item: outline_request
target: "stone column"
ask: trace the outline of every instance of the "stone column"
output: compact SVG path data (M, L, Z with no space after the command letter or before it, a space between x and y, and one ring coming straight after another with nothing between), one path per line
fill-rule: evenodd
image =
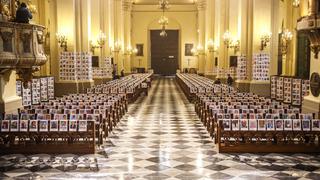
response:
M278 63L279 39L279 29L281 29L281 25L282 19L279 19L280 4L281 2L277 0L272 0L271 18L272 20L271 27L272 37L271 35L270 48L271 58L270 67L269 72L270 70L270 75L276 75L278 72Z
M131 72L131 53L127 51L130 46L131 50L133 48L131 42L131 16L132 4L131 0L123 0L122 9L123 7L124 18L124 22L123 20L124 26L124 48L126 48L125 51L124 69L126 74L130 74Z
M105 33L106 37L106 41L104 46L102 47L101 52L102 50L101 54L102 58L104 58L110 55L110 44L109 39L111 39L109 26L110 18L110 12L111 10L109 0L100 0L100 27L102 32Z
M0 77L0 113L17 113L17 109L22 107L22 102L21 97L17 96L16 93L16 81L17 75L16 77L16 72L10 70L6 72L1 74Z
M292 22L291 26L290 27L291 30L290 31L292 32L293 36L291 44L291 46L292 52L291 50L292 62L290 68L290 75L293 76L296 74L297 58L297 39L297 33L296 29L297 25L297 18L298 20L301 16L300 15L300 9L298 8L292 7L292 15L289 15L290 19Z
M229 0L218 0L219 2L219 6L216 6L216 9L219 9L219 23L217 23L219 27L218 29L220 42L219 49L218 68L219 69L225 71L227 63L226 63L228 55L228 51L227 47L224 42L223 38L222 38L224 33L229 29ZM218 72L217 78L219 78L223 80L226 77L224 76L220 76L220 74Z
M114 46L115 36L115 1L113 0L108 0L108 24L106 25L108 29L108 51L110 56L113 56L112 47Z
M217 60L217 63L219 60L219 56L222 51L221 44L221 36L222 32L220 30L221 22L220 24L221 8L221 4L220 6L221 1L219 0L214 0L214 33L214 39L219 47L216 52L215 52L213 57L214 61L214 67L215 73L218 66L215 61ZM214 73L215 77L216 75L218 74Z
M91 40L93 44L98 45L97 43L97 39L100 32L101 31L103 32L105 31L102 31L101 20L103 18L103 14L100 13L101 9L100 7L102 6L101 0L91 0L90 15L91 33L89 36L89 44ZM96 48L94 51L94 55L97 56L99 56L99 63L100 65L102 61L101 60L103 56L100 48Z
M125 49L125 48L123 45L123 22L122 1L124 0L114 0L114 26L115 24L114 33L114 44L115 46L117 42L121 47L121 49L117 49L119 50L113 52L114 59L114 63L117 64L118 75L119 73L119 76L122 69L123 71L124 67L124 58L123 53Z
M91 0L72 0L74 1L57 0L57 19L58 31L66 34L68 38L68 51L81 52L90 52L90 47L89 43L91 34ZM81 81L75 80L77 81L58 81L55 85L56 89L55 94L59 96L72 93L82 93L86 91L86 89L94 84L94 80L89 80ZM59 54L57 59L59 62Z
M214 7L215 3L214 0L206 0L206 22L206 31L205 35L206 43L206 52L205 69L205 75L213 78L212 74L213 70L214 62L214 52L208 50L208 41L210 40L214 40L214 29L215 19L214 14L215 16Z
M204 51L205 45L205 32L206 10L206 0L199 0L197 4L198 12L198 47L202 47L204 49L200 49L198 56L198 74L203 75L204 75L205 71L205 49Z
M252 79L252 60L253 32L253 0L241 0L240 4L241 8L240 12L241 16L241 36L240 40L241 44L240 49L240 54L246 56L246 62L247 60L246 69L247 79L245 80L236 80L236 86L240 91L249 92L250 90L250 82Z
M50 15L49 12L50 12L49 8L49 4L48 0L43 0L45 1L41 1L35 2L35 3L38 8L37 7L39 18L39 22L36 23L39 24L40 24L46 27L49 31L45 32L48 33L50 32L49 28L50 24L48 19L50 19ZM49 76L50 74L50 68L51 64L50 63L52 59L50 55L50 40L46 42L45 48L45 52L48 60L46 64L40 67L40 71L38 73L43 76ZM46 37L48 37L49 34L46 34Z
M82 0L78 1L74 1L75 9L75 37L74 46L75 46L74 50L77 52L89 52L90 50L90 46L89 41L90 41L89 37L91 36L91 19L90 21L91 15L91 1L89 0Z
M282 75L286 76L290 76L292 71L293 57L293 40L288 44L287 53L285 54L283 54L282 71ZM285 28L283 29L289 29L290 32L294 33L293 25L293 7L291 3L293 2L289 1L286 1L285 7L286 7L285 11L286 15L285 22Z
M272 18L273 0L267 0L261 1L257 0L253 0L253 42L252 46L253 54L257 54L262 52L260 52L261 37L262 33L266 32L271 31L272 27L272 24L276 23ZM256 80L252 79L251 81L250 88L250 92L263 96L270 96L270 81L268 80ZM269 43L263 53L266 53L270 55L270 60L272 61L275 60L271 58L271 53L269 47L273 47L271 43ZM254 60L252 56L248 58L252 58L252 60ZM253 70L252 68L249 69Z

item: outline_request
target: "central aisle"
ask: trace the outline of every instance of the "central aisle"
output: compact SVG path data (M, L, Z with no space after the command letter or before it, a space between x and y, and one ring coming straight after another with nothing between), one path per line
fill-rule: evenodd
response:
M147 97L143 97L129 106L129 111L123 119L115 131L110 137L110 141L104 146L102 157L97 157L96 162L97 171L94 173L89 173L88 177L92 178L123 179L187 179L191 180L196 179L267 179L271 180L280 179L298 179L302 177L306 179L320 179L320 155L292 154L291 155L270 153L271 154L219 154L212 140L198 118L194 110L194 105L188 101L178 86L173 78L159 78L153 82L152 87Z
M103 164L110 167L104 172L111 172L118 175L123 174L131 174L131 178L135 177L164 178L174 177L179 178L198 178L210 175L215 172L202 168L211 164L212 159L211 156L215 154L213 142L199 120L194 110L194 105L188 102L188 101L178 86L173 78L162 78L154 81L148 96L139 100L134 104L129 106L129 111L122 121L121 125L110 138L114 146L110 148L107 154L109 155L108 162Z

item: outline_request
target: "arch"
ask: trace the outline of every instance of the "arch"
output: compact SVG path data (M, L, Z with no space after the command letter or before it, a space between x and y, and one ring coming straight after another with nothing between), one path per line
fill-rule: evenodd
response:
M168 19L169 21L169 23L167 27L167 29L177 29L181 30L181 25L176 19L171 17L169 15L165 17L169 18ZM148 25L148 27L147 25L148 30L155 29L159 29L161 28L158 22L158 21L161 16L160 16L157 18L152 20Z

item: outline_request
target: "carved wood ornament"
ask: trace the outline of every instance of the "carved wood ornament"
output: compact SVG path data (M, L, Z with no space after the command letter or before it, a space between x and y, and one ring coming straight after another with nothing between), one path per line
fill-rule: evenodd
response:
M29 53L31 52L31 48L30 46L32 34L30 33L22 33L20 37L21 41L22 39L23 47L23 52L25 53Z
M12 42L13 34L14 33L6 31L4 32L0 31L0 35L3 41L3 51L6 52L13 52Z
M318 97L319 97L320 93L320 77L318 73L314 72L315 73L312 73L310 80L310 89L313 96Z

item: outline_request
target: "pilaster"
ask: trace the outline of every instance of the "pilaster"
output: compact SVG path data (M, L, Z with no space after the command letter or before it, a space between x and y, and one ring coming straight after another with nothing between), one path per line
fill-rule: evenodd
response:
M16 72L14 71L10 71L5 72L0 75L0 113L17 113L17 109L22 107L22 101L20 96L19 98L16 94Z
M74 51L81 52L89 52L90 50L90 45L89 43L91 35L91 1L89 0L82 0L78 1L74 0L75 12L75 29L74 27L75 36L74 47L75 45Z
M226 63L228 55L228 51L227 47L224 42L223 38L222 38L224 33L228 30L229 30L229 0L219 0L219 6L216 6L216 10L218 8L220 13L219 22L219 26L218 31L220 32L219 35L220 43L219 48L220 46L219 51L218 68L224 70L225 72L227 64L228 63ZM224 77L219 77L219 73L217 77L218 78L226 78Z
M253 58L253 54L261 52L260 48L261 40L261 36L265 33L271 32L272 30L272 10L273 0L266 0L262 1L256 0L251 0L253 1L252 6L253 4L253 28L252 35L253 33L252 42L252 52L251 57L247 57L251 59L252 59L250 65L252 65ZM268 97L270 96L270 81L266 81L256 80L251 79L250 86L250 92L263 96ZM271 57L271 53L270 48L272 46L269 42L267 46L263 51L263 52L269 54ZM252 78L252 74L253 68L252 66L249 69L251 78Z
M131 0L123 0L122 5L122 7L124 15L124 19L123 24L124 22L124 43L125 51L124 67L125 73L131 73L131 59L132 61L131 53L132 47L133 49L131 42L131 18L132 4Z
M124 25L123 20L123 15L122 1L124 0L114 0L114 23L115 27L114 32L114 46L118 45L122 48L117 51L114 51L113 53L115 64L117 64L118 75L124 68L124 58L123 53L125 50L124 44L123 29Z
M240 54L246 56L246 67L247 79L245 80L236 80L236 87L241 91L245 92L249 92L250 90L250 82L252 79L252 58L253 52L252 54L253 40L253 0L241 0L240 8L241 26L240 24L241 29L240 36L240 44L241 42L240 50Z
M206 0L206 16L205 23L206 25L205 30L206 28L205 35L206 43L205 47L206 51L205 68L205 74L210 76L213 71L214 61L214 53L216 52L210 51L208 49L208 42L209 40L214 41L214 34L215 16L214 18L215 11L214 13L215 5L215 1L213 0Z
M205 25L206 19L206 0L200 0L197 2L198 14L198 47L201 48L197 50L200 50L198 56L198 64L199 64L198 68L198 73L204 75L205 71L206 64L205 59L205 39L206 23Z
M279 29L281 29L281 25L282 19L279 18L279 13L280 9L279 5L280 1L276 0L272 0L271 3L271 30L272 34L270 44L270 51L271 55L270 70L269 68L270 75L276 75L278 71L278 60L279 42L279 37L278 39L279 33Z

